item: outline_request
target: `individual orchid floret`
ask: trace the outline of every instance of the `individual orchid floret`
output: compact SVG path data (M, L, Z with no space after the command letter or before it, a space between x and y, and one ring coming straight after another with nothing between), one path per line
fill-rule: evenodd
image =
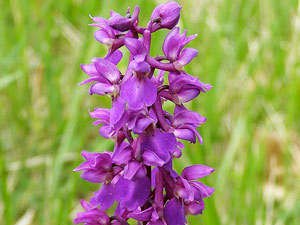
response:
M181 176L176 177L176 182L172 181L172 177L168 174L165 178L169 177L167 180L171 186L174 194L171 198L166 204L164 208L164 217L168 225L169 224L176 224L185 225L186 221L185 215L190 214L194 215L201 214L204 209L204 205L203 198L208 197L214 192L214 189L207 186L200 182L194 180L207 176L212 173L214 169L210 167L202 165L194 165L185 168L182 172ZM166 172L164 175L166 176Z
M91 87L90 90L90 94L96 94L100 95L111 94L115 97L119 92L119 88L118 84L120 79L120 72L116 66L112 63L109 61L105 59L98 58L93 60L95 68L98 73L98 76L96 77L98 82L94 83ZM89 83L92 80L88 80Z
M94 35L95 39L101 43L109 47L109 48L112 47L113 44L115 39L116 39L116 33L117 35L118 31L116 31L111 27L106 19L99 17L94 17L90 16L91 18L95 23L89 24L92 26L99 27L100 29L95 32Z
M197 35L190 36L186 37L186 29L183 34L179 34L179 27L175 27L166 37L163 44L163 51L168 60L172 62L177 70L181 71L185 65L186 65L194 58L198 55L198 51L196 49L192 48L187 48L183 50L183 49L189 42L197 37Z
M151 19L153 23L151 31L153 32L162 28L172 29L172 28L176 26L179 20L180 16L180 12L182 7L176 2L172 1L169 1L156 7L153 12L151 16Z
M199 81L198 77L193 77L185 72L181 72L180 74L170 72L168 77L169 79L169 91L165 90L161 92L161 96L165 97L170 100L174 102L175 104L179 105L190 101L197 97L201 92L205 92L204 93L212 88L212 86Z
M128 102L128 107L133 110L139 110L141 109L145 106L143 105L150 106L155 102L157 94L157 90L155 85L147 76L150 71L150 65L145 61L148 53L146 47L142 41L137 39L131 38L125 38L125 44L133 56L133 60L130 62L129 66L135 73L122 85L121 92L121 97L124 101Z
M214 172L213 168L203 165L194 165L185 168L182 172L181 177L178 178L178 182L175 188L176 195L184 199L185 210L186 214L190 214L194 215L201 214L205 207L204 203L203 198L209 197L214 193L214 188L209 187L198 181L194 181L194 180L202 178Z
M214 192L214 188L211 188L198 181L193 181L207 176L213 172L214 172L214 169L210 167L203 165L197 164L199 165L194 165L186 167L182 172L180 177L177 178L177 182L176 182L174 190L175 196L190 201L199 200L203 198L208 197Z
M148 53L148 51L145 45L141 39L129 38L125 38L124 42L126 46L132 55L133 56L133 60L130 62L129 67L134 71L137 73L144 73L141 75L145 75L145 74L150 72L150 65L145 61Z
M111 87L112 84L117 84L120 78L120 73L116 66L122 58L123 55L121 51L118 50L108 55L103 59L101 58L95 58L91 60L92 64L82 64L81 67L84 72L91 77L80 83L78 84L80 85L92 82L96 82L105 83L101 86L105 86L103 88L108 90L103 90L98 92L100 93L95 92L96 95L97 94L103 95L106 93L111 93L113 92L115 87ZM108 63L108 68L106 68L103 72L102 69L103 63ZM90 91L90 95L94 93L91 89Z
M120 51L116 51L114 54L110 55L104 59L98 58L93 59L92 62L95 64L82 65L82 69L89 75L92 77L79 84L85 84L91 82L95 82L90 89L90 95L94 94L103 95L110 94L112 99L112 106L110 116L110 122L112 125L117 123L120 119L124 111L125 107L125 103L119 96L120 88L119 84L120 78L120 72L115 64L119 62L120 57L122 57L122 53Z
M203 140L196 128L198 127L206 121L206 118L201 116L201 115L196 112L190 111L186 109L182 106L176 106L175 109L175 113L174 117L171 118L171 127L174 128L173 132L174 134L177 138L189 141L192 143L196 143L196 137L197 137L200 143L203 144ZM178 108L182 108L179 111Z
M96 126L102 124L104 124L100 127L99 131L100 135L104 137L104 138L118 140L119 137L123 137L123 139L119 141L121 141L122 142L125 137L124 136L124 132L121 128L126 124L128 117L128 113L125 111L122 116L120 120L117 123L113 124L110 123L111 119L111 109L95 108L93 112L90 111L90 114L91 118L98 119L92 123Z
M100 80L101 81L105 81L102 76L97 70L94 62L99 61L97 60L101 58L95 58L91 60L92 64L81 64L81 68L86 74L90 76L91 77L78 85L80 85L91 82ZM104 59L104 60L108 61L113 64L116 65L119 63L122 58L123 55L121 51L118 50L114 52L107 55Z
M149 113L147 109L143 109L141 110L135 111L131 111L129 115L128 128L130 131L131 129L134 134L140 134L144 132L145 130L149 125L154 123L155 125L157 122L157 118L155 112L151 109L150 109Z
M105 153L91 153L84 151L83 150L82 155L86 160L86 162L84 162L75 169L73 170L76 171L84 171L81 175L82 178L88 181L95 183L101 183L106 181L110 181L113 177L112 164L111 157L109 154Z

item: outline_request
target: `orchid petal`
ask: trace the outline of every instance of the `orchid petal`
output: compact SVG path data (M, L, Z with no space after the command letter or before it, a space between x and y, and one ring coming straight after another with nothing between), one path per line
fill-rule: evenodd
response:
M204 165L196 164L198 165L193 165L185 168L182 172L182 177L188 180L192 180L199 179L203 177L207 176L213 172L214 172L214 168L209 167Z

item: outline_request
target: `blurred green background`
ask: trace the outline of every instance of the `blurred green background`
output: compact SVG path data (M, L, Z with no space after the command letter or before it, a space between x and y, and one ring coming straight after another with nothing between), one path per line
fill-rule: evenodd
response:
M296 0L187 0L179 2L183 6L180 27L188 30L188 35L199 33L198 37L189 45L199 49L199 56L186 68L189 73L199 77L201 81L212 84L214 88L187 105L209 119L199 131L203 135L204 145L187 145L182 159L176 160L175 167L179 172L186 165L200 163L215 167L216 171L204 182L216 188L215 194L207 200L204 215L189 217L189 224L199 225L232 224L254 224L261 225L300 224L300 62L300 3ZM108 98L88 95L89 85L78 87L77 83L88 77L80 70L80 63L88 63L92 57L104 57L106 49L92 37L95 28L86 25L91 22L88 14L109 18L109 10L113 9L124 14L128 6L141 5L141 25L145 25L155 6L164 1L84 0L66 0L62 1L46 0L0 0L0 141L0 224L35 225L71 224L76 212L81 210L79 203L80 198L88 199L100 186L83 181L73 170L83 160L80 155L81 150L95 151L112 150L112 142L100 137L88 114L88 108L108 107ZM166 31L159 31L153 36L152 53L161 52L161 47ZM126 64L122 63L120 69L124 72Z

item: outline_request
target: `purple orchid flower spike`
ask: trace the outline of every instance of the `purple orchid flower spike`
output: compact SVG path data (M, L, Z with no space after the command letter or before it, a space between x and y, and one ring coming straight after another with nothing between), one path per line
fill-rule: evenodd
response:
M185 32L179 35L179 28L175 27L179 21L181 8L178 3L170 1L155 7L147 27L139 27L139 6L135 7L131 16L129 7L125 17L111 10L111 17L107 20L100 17L91 17L95 23L90 25L100 28L94 34L97 41L108 46L108 54L103 58L93 58L90 64L81 65L83 71L91 77L79 84L93 83L90 88L90 95L108 95L112 103L110 108L96 108L89 114L94 120L93 125L100 125L99 131L100 135L115 142L113 152L96 153L82 152L85 161L73 171L82 171L81 178L100 186L88 202L80 201L85 211L77 214L74 223L83 223L87 225L129 225L128 220L136 220L137 224L156 225L183 225L187 223L187 215L193 215L202 214L205 207L204 198L212 196L214 189L197 180L214 172L213 168L199 164L186 167L180 175L173 169L173 162L184 154L184 146L181 140L189 141L196 144L197 138L202 145L202 138L197 130L207 119L201 115L186 108L184 104L196 98L201 92L205 93L213 87L184 72L184 66L191 62L198 54L197 50L185 47L196 35L187 37ZM162 48L165 56L159 55L154 57L150 56L151 38L152 33L163 28L172 29L166 37ZM120 49L123 45L130 53L128 66L124 76L117 67L123 55ZM165 111L163 106L165 102L171 102L176 105L173 113ZM115 207L114 215L110 216L103 211Z

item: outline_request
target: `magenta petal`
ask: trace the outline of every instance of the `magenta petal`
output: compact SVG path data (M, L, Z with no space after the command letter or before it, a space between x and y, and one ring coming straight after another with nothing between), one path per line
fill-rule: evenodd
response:
M112 53L110 53L104 58L109 61L115 65L117 65L119 63L123 56L123 53L119 50L117 50Z
M94 64L81 64L81 68L84 72L90 76L97 76L99 75L96 69Z
M92 17L90 14L90 18L95 22L99 24L98 25L102 28L107 28L109 25L107 20L101 17Z
M185 48L181 53L179 59L177 60L182 66L186 65L194 58L198 55L198 51L196 49L192 48Z
M150 124L154 122L154 120L153 119L149 117L144 117L146 118L142 118L138 120L137 121L133 129L133 131L135 134L139 134L144 132L144 131Z
M123 215L126 210L127 209L122 209L120 206L120 204L118 204L114 213L116 216L120 216ZM123 225L121 224L120 224L116 223L118 225ZM115 225L115 223L113 223L111 224Z
M196 181L190 181L191 185L192 185L196 188L201 192L201 197L206 198L206 197L210 197L214 192L215 189L206 185L203 184L203 183Z
M128 143L124 141L114 152L112 158L113 162L119 164L123 164L128 163L128 162L132 157L132 149Z
M103 29L99 30L97 30L94 34L95 39L101 43L104 44L108 45L112 45L113 42L109 34Z
M119 81L120 77L120 73L116 65L109 61L105 59L98 58L94 63L97 71L98 71L99 75L100 74L113 84L115 84Z
M153 207L151 207L145 210L140 212L136 212L130 213L128 215L129 218L132 218L139 221L149 221L151 217L151 215L153 211Z
M201 116L199 113L192 111L187 110L183 110L175 114L174 120L173 122L173 126L178 127L179 125L186 124L203 124L206 120L206 118Z
M155 102L157 95L157 91L156 87L149 78L144 78L143 82L141 83L143 84L141 88L143 88L143 93L144 101L146 106L151 106Z
M147 50L142 41L134 38L125 38L125 40L124 42L126 46L132 54L134 56L140 56L138 57L142 59L140 60L144 60L146 56L147 52Z
M155 8L152 13L151 16L152 21L154 19L160 18L160 12L162 8L163 8L165 4L161 4L156 7Z
M93 112L89 111L90 117L92 118L96 118L101 119L107 121L109 121L110 111L110 109L102 108L95 108Z
M111 13L111 16L108 21L111 27L116 30L121 31L126 31L130 29L132 23L130 18L126 17L122 17L119 13L112 12L114 13Z
M97 170L90 170L86 171L81 174L81 178L82 178L90 182L97 183L101 183L105 181L107 175L106 172Z
M186 37L182 44L182 46L183 46L187 45L190 41L194 40L198 35L196 34L194 35L193 35Z
M153 31L155 31L161 28L173 29L172 28L178 23L180 16L180 12L181 8L177 2L172 1L168 1L168 2L162 4L156 7L153 12L151 16L151 19L154 20L159 20L159 22L158 23L153 25L152 30Z
M94 164L95 164L96 160L97 157L102 155L100 154L102 153L93 153L85 151L82 151L81 154L89 163Z
M192 202L188 204L187 207L187 212L188 210L189 214L194 215L202 214L202 212L204 209L204 204L201 204L197 202Z
M180 102L181 103L185 103L190 101L195 98L200 94L200 90L197 88L191 88L193 87L184 89L177 93L178 98Z
M78 167L72 170L75 172L85 170L86 170L91 168L89 164L89 162L84 162L78 166Z
M214 168L213 168L203 165L197 164L199 165L195 165L187 167L182 171L182 177L188 180L192 180L199 179L203 177L207 176L213 172L214 172Z
M140 80L135 76L133 76L129 79L122 85L121 90L121 98L126 101L128 102L128 106L129 108L134 110L138 110L143 108L144 104L147 106L151 106L155 101L157 96L157 90L155 84L152 83L150 79L146 78Z
M88 162L91 168L95 169L99 169L110 170L111 168L111 158L109 154L105 153L91 153L86 151L82 151L82 155Z
M164 161L157 156L153 151L145 150L142 157L143 159L144 164L150 166L158 166L162 167L165 163L165 161Z
M104 78L102 77L96 76L98 77L91 77L78 84L79 85L87 84L88 83L97 81L100 82L104 82L105 83L106 82Z
M142 166L142 164L136 161L132 161L130 162L125 166L124 171L124 178L130 180L134 177L137 172Z
M135 182L121 177L117 183L116 186L116 199L119 203L120 201L120 206L122 209L126 209L130 211L135 211L138 207L143 205L146 201L150 193L151 187L150 181L148 177L138 178Z
M90 88L90 92L88 92L92 95L93 94L104 95L108 93L112 93L114 90L114 86L109 84L97 82L98 83L93 84Z
M113 125L117 123L121 118L124 112L125 108L125 106L126 102L122 100L119 96L116 96L112 101L112 106L110 116L110 124Z
M167 223L167 224L174 225L183 225L187 222L186 221L184 214L184 209L182 201L175 198L170 199L165 206L164 211L164 217Z
M131 60L130 67L131 68L133 69L131 70L142 73L146 73L151 71L150 65L146 62L144 61L140 62L133 60L132 62Z
M93 165L95 168L99 168L103 169L107 171L111 170L112 166L111 156L107 153L101 153L101 155L97 156Z
M177 58L179 53L178 48L180 47L181 41L179 33L179 27L176 27L171 31L169 33L166 37L163 44L163 51L165 55L168 59L172 61L176 61Z
M100 210L105 210L111 207L113 204L115 200L114 191L114 186L110 183L106 184L104 183L100 189L93 198L91 198L90 202L95 206L101 206Z
M194 132L189 129L175 129L174 132L174 134L177 138L189 141L192 143L196 143L196 138Z
M111 127L108 125L103 125L99 130L99 134L105 138L110 139L111 137Z
M81 223L88 224L106 225L110 223L110 220L106 213L96 208L83 212L77 213L77 217L74 220L75 225L76 224Z
M85 200L81 200L80 202L83 209L87 210L85 211L92 210L94 207L95 209L95 207L86 201Z
M202 145L203 144L203 140L201 136L195 127L191 125L184 125L180 127L182 128L186 128L191 130L195 134L198 139L200 144Z

